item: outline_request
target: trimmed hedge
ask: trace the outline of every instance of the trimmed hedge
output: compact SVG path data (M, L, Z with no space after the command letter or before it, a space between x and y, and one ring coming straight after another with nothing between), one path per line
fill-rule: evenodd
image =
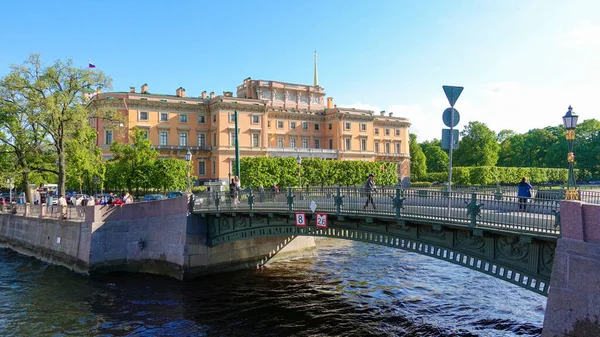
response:
M481 166L476 167L453 167L452 184L476 185L511 184L519 183L522 177L527 177L530 182L535 183L543 183L548 182L559 183L566 182L568 175L568 169L546 168L505 167ZM437 172L435 173L430 173L427 180L431 182L442 182L447 181L447 172Z

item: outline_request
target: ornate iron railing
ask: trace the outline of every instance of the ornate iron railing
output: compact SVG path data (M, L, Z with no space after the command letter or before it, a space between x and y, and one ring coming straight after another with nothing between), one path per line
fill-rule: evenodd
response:
M538 235L555 237L560 235L560 199L531 198L521 199L517 197L491 192L441 191L421 189L379 188L370 192L360 187L319 187L307 189L293 188L278 191L271 189L257 191L248 189L235 193L228 191L207 191L194 196L194 213L223 212L308 213L312 213L311 204L315 212L341 216L358 216L368 218L391 218L401 221L425 221L439 225L446 224L477 228L489 227L514 232L538 233Z

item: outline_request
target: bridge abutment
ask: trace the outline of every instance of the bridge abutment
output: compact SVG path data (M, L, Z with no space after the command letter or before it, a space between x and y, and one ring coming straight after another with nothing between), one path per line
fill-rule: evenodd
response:
M214 273L246 268L256 268L278 258L314 255L316 247L313 237L298 237L290 236L251 238L214 247L208 247L206 218L191 213L187 197L150 202L130 204L123 207L110 205L85 207L85 220L74 221L9 214L0 214L0 248L5 247L50 263L63 266L80 273L102 273L120 271L149 273L184 279Z
M573 201L562 201L560 206L561 214L561 229L562 237L558 241L555 253L542 336L547 337L578 336L576 337L598 336L600 328L600 206Z

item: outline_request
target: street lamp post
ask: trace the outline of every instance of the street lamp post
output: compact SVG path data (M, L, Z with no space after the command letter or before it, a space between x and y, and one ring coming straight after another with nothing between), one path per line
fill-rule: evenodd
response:
M188 185L187 191L188 193L191 192L191 172L190 174L191 169L190 167L192 156L192 152L191 154L189 147L185 156L185 159L188 163Z
M12 204L12 190L14 187L14 179L12 178L7 178L6 180L7 186L9 189L9 203Z
M296 159L297 164L298 178L298 187L301 187L301 164L302 160L300 156L298 155Z
M575 137L575 130L577 125L578 117L572 110L570 105L567 112L563 118L563 123L565 127L566 131L566 137L568 145L569 150L567 158L568 164L568 172L567 187L565 197L565 199L570 200L578 200L579 198L576 185L576 180L574 172L574 158L573 145Z

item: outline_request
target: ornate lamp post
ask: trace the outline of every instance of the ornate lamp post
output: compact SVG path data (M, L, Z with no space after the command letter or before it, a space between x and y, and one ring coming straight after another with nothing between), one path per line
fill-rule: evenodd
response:
M297 164L298 178L298 187L301 187L301 164L302 160L300 156L298 155L296 159Z
M574 165L574 158L573 145L575 137L575 130L577 125L578 117L575 113L572 112L572 108L570 105L567 112L562 118L566 131L566 138L568 142L568 146L569 150L567 158L568 164L568 173L567 188L565 196L565 199L570 200L578 200L579 197L576 186L576 182L573 165Z
M191 169L189 166L190 166L192 157L192 152L191 154L189 147L185 156L185 160L188 162L188 186L187 191L188 193L191 192L191 172L190 174Z

